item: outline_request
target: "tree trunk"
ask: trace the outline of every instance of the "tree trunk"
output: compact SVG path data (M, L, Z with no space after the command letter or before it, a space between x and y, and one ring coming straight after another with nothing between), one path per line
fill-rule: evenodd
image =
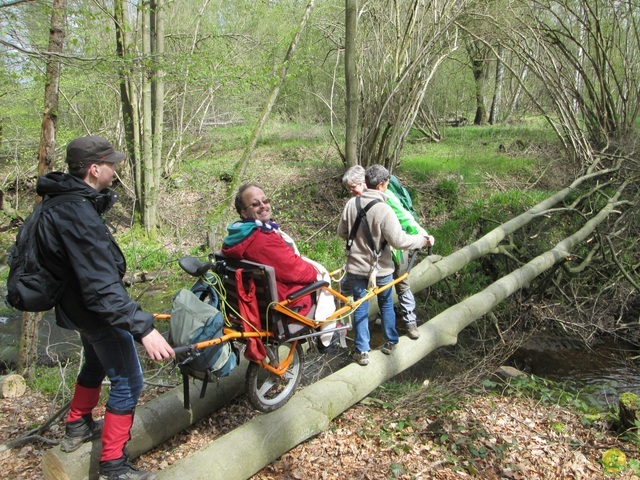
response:
M156 213L155 206L158 187L155 182L153 147L153 126L152 87L151 77L153 73L152 68L146 64L142 72L142 155L141 159L142 177L142 221L146 234L151 237L155 234L156 222ZM151 9L148 1L145 1L142 13L142 55L148 62L152 58L151 41Z
M630 392L626 392L619 396L618 407L619 405L619 418L620 424L625 431L632 430L637 432L638 424L640 421L640 397L634 393Z
M139 101L133 68L128 62L132 48L128 25L130 24L127 8L123 0L114 0L114 17L115 23L117 55L121 60L123 64L120 71L120 89L125 141L129 164L131 166L136 198L136 208L138 212L142 211L141 199L142 195L142 177L140 148Z
M494 92L490 109L488 124L494 125L499 122L499 116L502 97L502 93L504 81L504 75L505 69L503 61L505 48L501 44L498 48Z
M520 96L523 90L523 85L526 79L528 71L528 67L525 66L519 76L515 91L513 95L509 104L509 107L503 120L505 122L507 122L516 110L518 106Z
M66 12L67 0L54 0L53 4L49 42L49 54L47 60L44 108L41 131L41 138L38 157L38 175L45 174L53 170L53 163L55 158L56 133L57 129L60 75L60 58L54 54L62 54L65 35Z
M357 20L357 0L346 0L345 17L345 50L344 55L345 73L346 103L345 146L346 166L350 167L358 164L358 116L359 106L358 99L357 62L356 57L357 53L356 48Z
M485 81L485 70L486 66L483 60L474 59L472 62L472 66L475 89L476 107L476 111L473 123L477 126L481 126L485 123L486 115L486 108L484 95Z
M151 105L153 117L152 153L153 163L153 186L151 206L152 210L151 215L155 220L153 225L157 224L158 212L158 199L161 175L164 168L162 161L162 131L164 120L164 72L159 59L164 56L164 21L165 13L163 0L154 0L152 2L151 15L151 34L152 46L151 50L153 57L153 67L151 87L152 97Z
M0 376L0 392L3 398L16 398L20 397L25 394L26 388L26 383L24 378L20 375L15 374L6 375Z
M60 75L60 64L59 57L54 54L62 54L65 34L67 0L54 0L52 11L49 44L49 50L50 54L47 59L45 92L44 99L44 110L41 129L41 138L38 155L38 174L42 175L52 171L55 157L55 151L58 115L58 106ZM18 371L29 376L32 364L37 360L38 327L43 314L34 312L24 312L22 316L22 330L18 360ZM40 199L36 198L36 204Z

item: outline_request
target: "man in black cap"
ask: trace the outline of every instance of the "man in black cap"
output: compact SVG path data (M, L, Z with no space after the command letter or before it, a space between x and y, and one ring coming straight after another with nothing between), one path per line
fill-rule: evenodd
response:
M43 210L36 235L42 264L63 284L63 293L55 309L57 325L78 331L84 348L84 363L79 373L67 420L65 435L61 443L62 452L75 451L85 442L102 435L102 449L100 465L100 480L156 479L156 473L137 470L129 463L125 445L129 439L134 413L143 385L143 376L134 341L142 344L150 358L160 361L174 357L174 352L163 336L154 328L152 315L142 311L141 307L129 297L122 282L126 269L125 258L102 217L114 204L116 197L110 189L118 164L124 160L124 154L115 151L109 141L99 136L85 136L68 143L66 160L69 173L53 172L38 178L37 193L46 200L63 194L68 200ZM92 411L98 402L104 377L109 377L111 385L103 424L93 420Z

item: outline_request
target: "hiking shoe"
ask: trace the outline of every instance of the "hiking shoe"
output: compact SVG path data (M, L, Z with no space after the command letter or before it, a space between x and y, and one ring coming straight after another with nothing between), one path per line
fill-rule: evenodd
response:
M391 342L387 342L382 346L381 350L383 354L389 355L397 348L397 344L389 343Z
M60 443L60 448L62 452L69 453L76 451L84 443L100 437L103 425L103 421L94 421L89 413L78 420L66 424L64 436Z
M411 339L417 339L420 337L420 333L417 327L417 324L413 322L407 324L406 329L407 327L407 336Z
M115 460L103 461L100 462L100 473L99 480L155 480L158 478L156 473L137 469L128 462L128 458L125 456Z
M357 351L354 351L352 355L355 361L360 365L365 366L369 364L369 356L368 352L360 352L356 350Z

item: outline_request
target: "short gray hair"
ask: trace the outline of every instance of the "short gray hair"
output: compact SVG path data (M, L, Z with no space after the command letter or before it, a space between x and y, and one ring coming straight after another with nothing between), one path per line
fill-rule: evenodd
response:
M349 168L345 173L342 179L342 183L346 185L347 184L360 184L365 182L365 169L360 165L356 165Z
M383 165L375 164L370 166L366 169L365 176L365 180L368 188L375 189L377 185L388 180L390 177L390 173Z

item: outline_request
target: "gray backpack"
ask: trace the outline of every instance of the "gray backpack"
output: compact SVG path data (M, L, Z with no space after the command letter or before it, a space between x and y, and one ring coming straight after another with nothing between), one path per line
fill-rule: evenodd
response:
M210 283L215 281L213 276L207 275L207 283L200 278L190 290L184 289L180 290L174 298L172 308L169 335L169 343L175 347L193 344L221 337L223 333L224 319L217 307L219 303L218 296ZM183 375L184 398L185 408L189 409L189 376L193 377L203 381L200 398L204 397L207 385L212 376L218 378L228 376L238 364L238 355L230 341L178 355L176 360Z

